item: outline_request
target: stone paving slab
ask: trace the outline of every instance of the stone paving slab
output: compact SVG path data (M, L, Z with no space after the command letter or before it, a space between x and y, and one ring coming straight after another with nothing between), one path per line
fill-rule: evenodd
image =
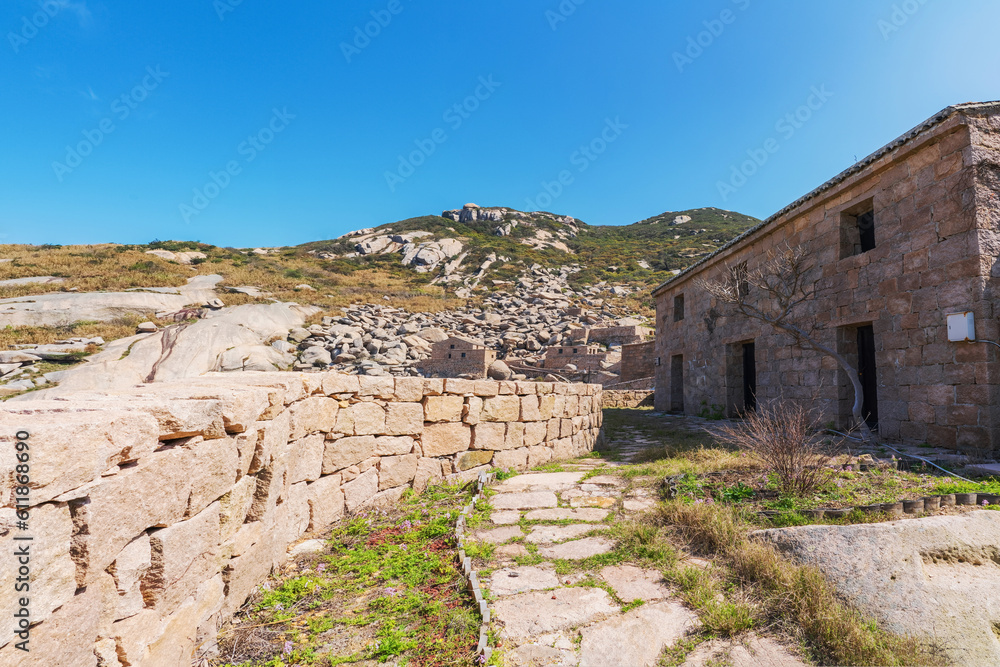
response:
M495 544L501 544L515 538L525 536L519 526L505 526L497 528L477 531L472 534L472 539L479 541Z
M520 520L521 513L516 510L504 510L491 513L490 521L497 525L506 525L517 524Z
M605 567L600 571L600 575L614 590L616 594L623 602L627 603L640 599L648 602L668 598L671 590L661 582L663 578L659 571L627 565L615 567Z
M491 575L488 586L490 592L495 596L502 597L525 592L559 587L560 581L551 567L547 568L534 566L522 566L511 568L504 568L496 571Z
M678 602L663 602L644 606L583 629L580 656L580 667L655 667L659 655L663 649L671 645L698 624L694 614Z
M550 547L543 547L539 549L539 553L546 558L565 559L571 559L576 560L590 557L596 555L607 553L612 550L614 543L609 540L599 537L589 537L578 540L567 542Z
M530 554L523 545L515 543L500 546L497 548L495 553L499 556L507 557L508 558L526 557Z
M526 541L533 544L547 544L555 542L560 542L571 539L580 537L594 529L592 525L586 524L578 525L538 526L531 529L527 536Z
M727 664L733 667L807 667L807 664L797 657L787 648L773 640L752 635L738 642L715 640L702 644L689 655L681 667L712 667L719 664Z
M593 507L605 509L613 507L617 502L617 498L605 496L594 496L590 497L575 497L570 500L571 507Z
M623 501L623 508L628 511L645 511L654 508L657 504L654 500L648 499L627 499Z
M600 475L584 480L584 484L602 485L611 486L622 486L624 482L621 478L609 475Z
M532 521L558 521L569 520L585 522L599 522L604 520L609 514L608 510L596 508L585 508L573 509L558 508L554 509L543 509L533 510L525 514L525 519Z
M554 492L550 491L537 491L533 492L523 492L501 493L491 498L490 502L494 509L530 509L554 507L558 506L558 500Z
M532 473L520 475L505 480L495 487L502 493L510 491L522 491L529 488L555 490L568 489L579 483L585 473L581 472L561 472L557 473Z
M492 606L493 616L504 625L499 635L509 640L529 639L543 633L557 631L591 623L619 612L609 596L603 589L575 587L552 591L524 593L497 601Z

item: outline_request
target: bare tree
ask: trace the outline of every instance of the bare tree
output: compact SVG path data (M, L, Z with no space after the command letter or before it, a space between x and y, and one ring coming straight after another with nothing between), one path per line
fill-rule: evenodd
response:
M814 322L805 322L796 311L800 305L815 297L815 282L808 277L813 267L807 254L801 247L791 247L786 244L768 252L765 259L752 269L744 263L727 269L721 278L713 280L700 279L695 283L721 302L730 305L747 317L770 325L791 335L797 345L804 349L816 351L831 356L846 373L854 391L852 412L854 427L858 429L863 440L870 442L872 435L862 414L863 388L856 368L834 348L821 342L815 333L822 329Z

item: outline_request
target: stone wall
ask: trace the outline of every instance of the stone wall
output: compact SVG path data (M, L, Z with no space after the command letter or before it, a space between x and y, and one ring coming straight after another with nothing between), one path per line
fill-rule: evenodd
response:
M874 329L879 433L885 438L966 450L1000 449L1000 382L997 375L998 350L984 344L948 342L945 314L970 310L975 314L977 338L996 341L1000 336L999 303L995 286L1000 279L1000 233L996 232L1000 213L1000 108L977 106L948 110L792 205L718 253L657 289L657 408L697 413L703 403L724 405L731 414L743 407L741 347L754 342L759 402L783 398L819 410L818 419L848 425L852 395L846 375L829 356L799 348L788 335L733 312L698 286L698 279L714 279L744 261L750 266L786 244L804 249L815 268L808 281L816 286L814 297L797 308L796 321L818 328L818 339L849 358L857 356L857 327L870 325ZM876 247L864 253L845 247L852 214L869 207L874 210Z
M631 344L622 346L621 376L621 383L645 378L653 378L655 373L655 366L656 346L655 339L641 343Z
M603 397L602 404L604 408L634 408L642 406L648 406L652 407L654 404L654 391L650 390L606 390L603 391Z
M435 479L470 480L491 467L523 469L592 450L601 429L601 387L592 385L353 376L335 374L243 373L143 386L116 395L78 394L70 398L5 404L0 415L0 586L0 664L38 665L175 667L188 664L197 645L211 645L218 629L286 556L286 548L307 532L320 531L362 506L396 501L407 488L422 490ZM27 531L16 528L14 434L27 430L30 473ZM16 650L13 619L20 595L30 597L30 654ZM15 545L30 544L31 592L15 594Z

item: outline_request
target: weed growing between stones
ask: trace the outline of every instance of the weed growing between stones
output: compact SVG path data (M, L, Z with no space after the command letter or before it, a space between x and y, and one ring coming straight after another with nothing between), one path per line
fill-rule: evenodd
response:
M433 487L421 495L408 495L390 510L368 510L345 521L332 531L325 551L290 564L286 572L252 597L220 645L221 659L214 664L230 667L280 667L352 664L370 660L426 667L472 664L478 636L479 623L473 601L456 566L453 533L459 510L470 496L458 487Z

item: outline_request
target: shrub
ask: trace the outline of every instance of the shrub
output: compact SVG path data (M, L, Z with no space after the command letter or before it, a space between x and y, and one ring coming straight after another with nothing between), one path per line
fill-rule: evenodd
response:
M778 489L781 493L801 497L814 491L822 479L825 465L832 459L836 452L816 437L816 421L810 411L796 404L779 402L773 405L748 414L740 424L719 428L722 438L739 448L750 451L762 461L766 470L775 474L778 481Z

